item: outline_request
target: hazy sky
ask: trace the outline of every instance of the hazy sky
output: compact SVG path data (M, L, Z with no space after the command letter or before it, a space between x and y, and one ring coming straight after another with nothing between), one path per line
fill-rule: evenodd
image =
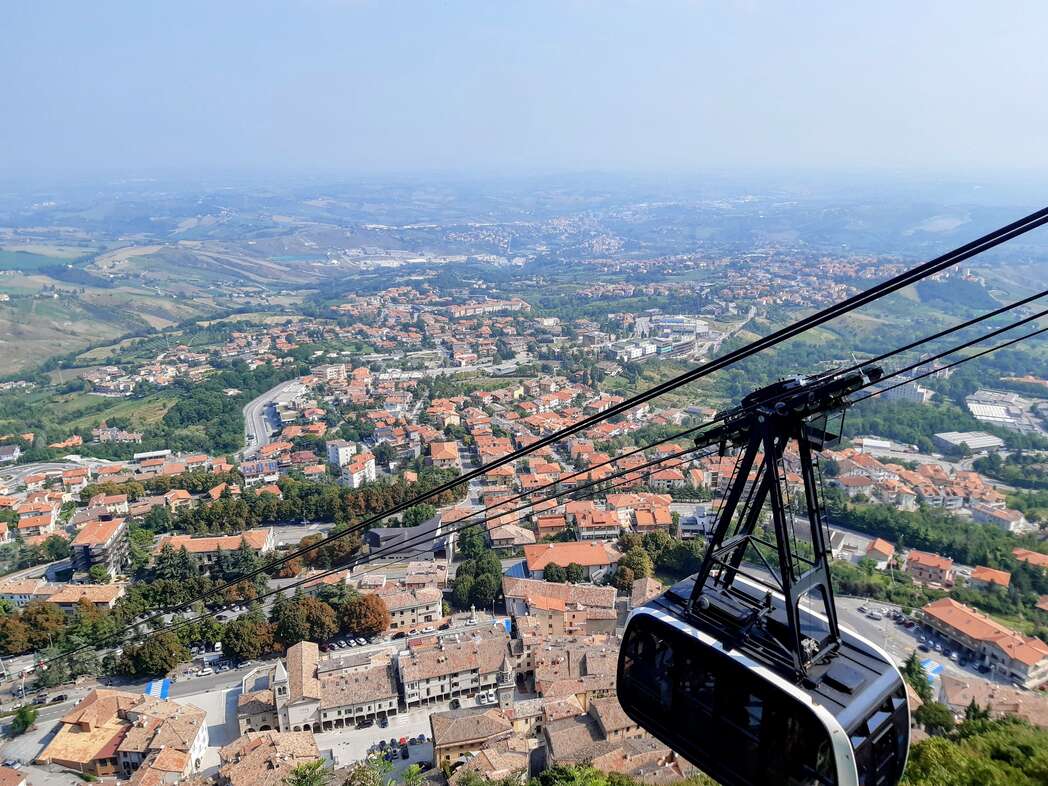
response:
M13 174L40 172L282 171L353 172L458 171L478 174L594 170L749 168L894 169L972 174L1006 170L1048 172L1048 58L1045 54L1047 3L880 1L705 2L677 0L516 2L512 0L437 1L227 0L8 1L0 11L0 170Z

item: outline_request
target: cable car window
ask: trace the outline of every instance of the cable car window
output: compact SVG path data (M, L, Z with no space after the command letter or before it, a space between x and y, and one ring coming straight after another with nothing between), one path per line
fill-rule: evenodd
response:
M626 632L620 661L619 698L626 712L679 753L724 783L779 784L786 786L833 786L836 782L836 768L828 733L811 711L725 655L686 634L643 614L633 618Z

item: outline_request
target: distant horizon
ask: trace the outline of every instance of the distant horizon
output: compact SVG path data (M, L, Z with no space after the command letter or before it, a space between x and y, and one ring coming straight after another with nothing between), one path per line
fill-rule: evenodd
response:
M434 186L464 186L501 185L509 188L531 186L664 187L668 192L699 187L743 192L749 189L780 189L786 191L807 191L813 198L843 187L884 193L898 190L929 193L961 189L978 203L985 197L996 193L995 202L1045 196L1044 179L1039 173L995 170L982 172L931 171L923 172L893 168L848 168L820 170L807 168L709 168L681 169L575 169L523 171L424 170L341 170L317 168L287 169L231 169L203 168L199 170L154 168L137 170L77 171L0 172L0 194L33 190L141 187L148 188L150 184L187 190L260 187L285 188L376 186L394 187L410 184L430 184Z
M306 173L344 177L438 173L458 177L586 172L666 173L722 171L875 172L973 178L1048 175L1048 149L1042 144L1048 106L1039 99L1048 76L1041 32L1048 27L1048 6L1017 1L1001 5L935 0L920 5L893 0L871 7L814 0L800 8L786 2L745 2L541 0L494 4L471 0L413 4L372 0L189 0L171 5L114 0L95 4L59 0L45 4L9 4L0 34L0 67L5 75L7 116L0 126L0 169L6 176L91 177L157 173Z

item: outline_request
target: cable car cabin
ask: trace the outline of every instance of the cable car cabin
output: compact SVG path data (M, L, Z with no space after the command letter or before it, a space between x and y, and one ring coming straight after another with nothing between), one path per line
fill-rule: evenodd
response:
M750 644L724 635L687 611L694 584L692 576L631 613L623 639L618 667L618 698L629 717L718 781L729 786L885 786L897 784L902 775L909 747L909 713L903 678L884 652L855 634L842 628L840 646L801 680L767 664ZM764 627L786 626L783 596L766 596L762 587L739 576L734 587L770 604ZM802 613L804 626L824 628L825 619L810 611Z

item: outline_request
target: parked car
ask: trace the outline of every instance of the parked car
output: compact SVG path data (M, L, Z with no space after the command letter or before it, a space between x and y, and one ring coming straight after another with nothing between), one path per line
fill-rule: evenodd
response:
M384 717L383 717L379 719L379 726L382 728L388 728L389 724L388 718Z
M875 612L871 612L867 615L870 620L879 621L883 619L883 616L880 614Z
M374 720L372 719L361 720L357 725L357 729L371 728L374 724ZM380 747L384 747L381 742L380 743Z
M858 607L857 611L862 614L866 614L868 612L868 608L864 605Z
M453 698L449 704L450 709L455 710L461 708L461 701L457 698Z
M33 705L45 704L48 699L46 693L42 693L33 698Z
M54 704L55 703L60 703L67 700L68 696L65 694L58 694L50 699L50 703Z
M410 759L410 754L409 749L406 745L401 747L400 751L400 755L401 759Z
M425 634L430 634L435 632L435 629L431 626L427 626L423 628L421 632Z
M355 638L355 642L357 646L363 646L367 644L368 644L368 642L365 638L361 637Z
M928 652L931 650L930 649L927 643L922 642L918 644L918 650L922 651L923 652Z
M485 695L488 703L493 704L497 702L496 694L494 690L489 690Z

